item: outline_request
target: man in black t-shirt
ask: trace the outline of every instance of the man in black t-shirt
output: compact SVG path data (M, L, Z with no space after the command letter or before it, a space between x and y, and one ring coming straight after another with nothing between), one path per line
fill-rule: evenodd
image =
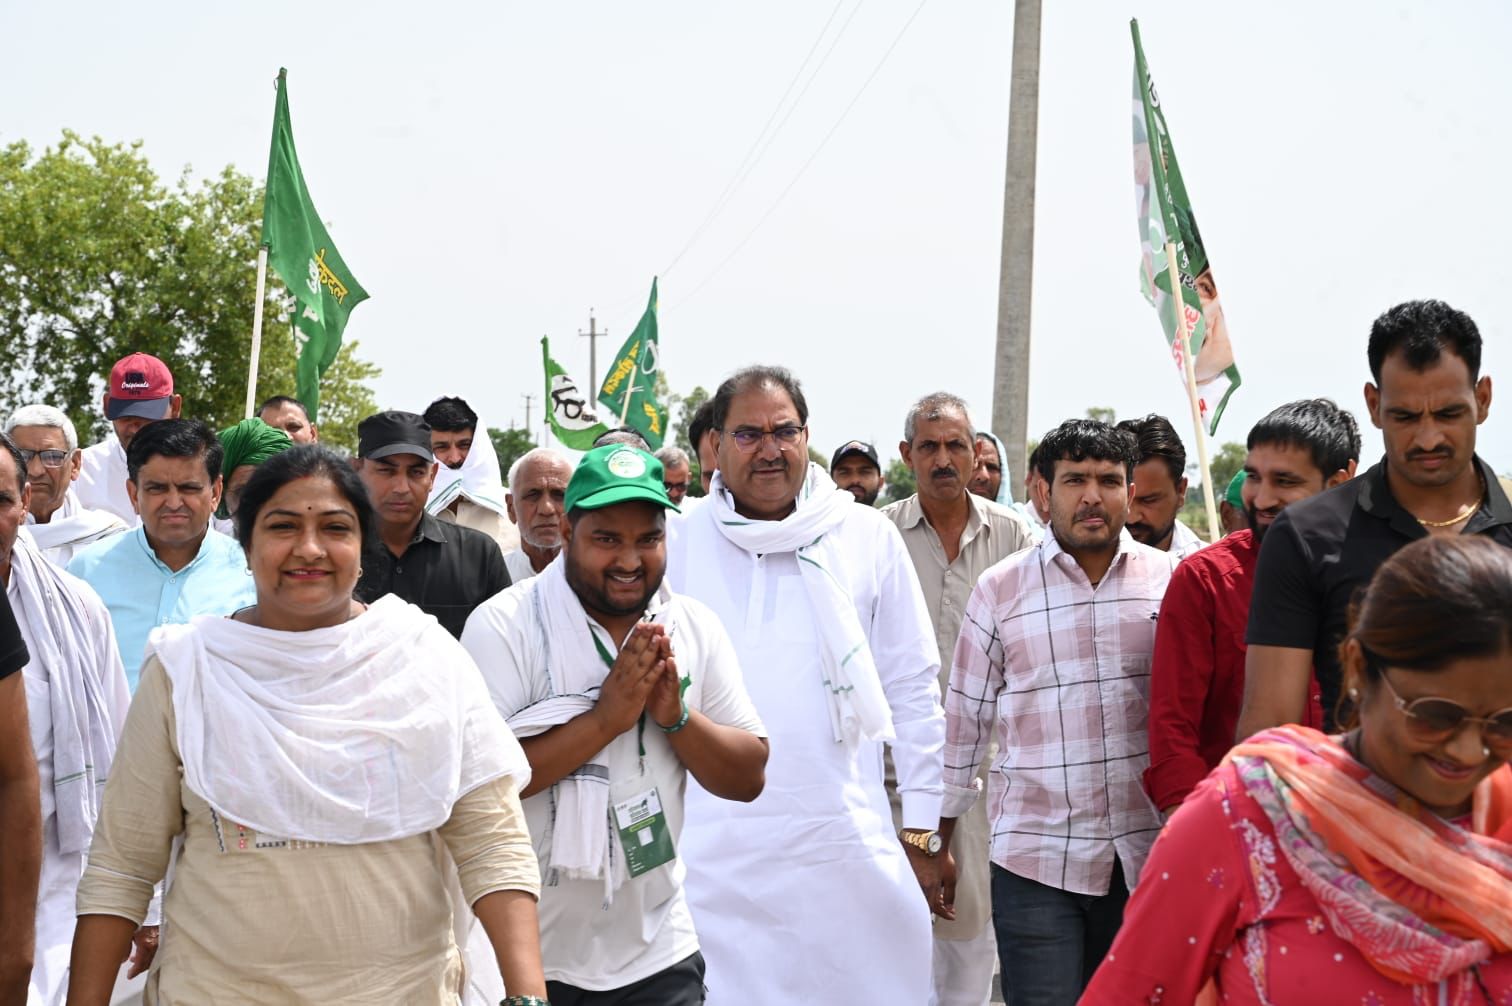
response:
M37 888L41 862L41 808L36 764L28 721L23 671L30 657L5 592L0 589L0 1002L25 1001L32 966Z
M1482 341L1470 317L1439 301L1412 301L1381 314L1372 327L1367 355L1374 380L1363 389L1371 422L1383 432L1384 459L1356 479L1287 508L1272 525L1262 545L1248 622L1245 697L1236 739L1267 727L1303 721L1311 675L1316 671L1323 698L1326 725L1332 730L1340 689L1339 643L1346 632L1350 602L1384 560L1408 542L1433 534L1482 534L1512 548L1512 507L1490 467L1475 455L1476 428L1489 417L1492 381L1479 373Z

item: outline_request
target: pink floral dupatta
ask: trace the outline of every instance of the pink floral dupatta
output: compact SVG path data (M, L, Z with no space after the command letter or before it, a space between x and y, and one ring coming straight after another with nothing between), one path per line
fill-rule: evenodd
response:
M1403 985L1440 981L1512 948L1512 846L1506 841L1512 831L1512 769L1503 764L1476 788L1470 830L1443 820L1374 775L1351 756L1338 740L1296 725L1266 731L1233 748L1224 763L1271 820L1279 847L1338 934L1353 943L1378 971Z

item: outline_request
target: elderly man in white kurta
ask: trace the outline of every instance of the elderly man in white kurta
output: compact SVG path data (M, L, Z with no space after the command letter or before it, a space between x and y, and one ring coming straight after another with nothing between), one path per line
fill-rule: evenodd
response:
M21 454L9 440L0 440L0 583L8 597L31 658L24 672L32 743L37 758L43 830L43 856L37 900L35 957L27 999L34 1006L47 1006L64 1001L75 921L75 898L104 785L129 703L129 694L108 611L91 587L45 560L21 525L29 500Z
M771 748L765 792L749 805L717 800L690 784L684 834L688 895L705 957L710 1006L822 1003L828 1006L928 1003L931 966L930 906L940 904L939 820L942 789L943 718L937 681L938 655L925 602L898 531L877 510L859 506L808 458L807 408L797 381L784 369L760 367L741 371L721 385L714 399L719 468L707 501L673 526L668 578L673 588L714 608L735 643L748 690L769 732ZM884 742L892 748L903 806L903 841L894 833L881 770Z

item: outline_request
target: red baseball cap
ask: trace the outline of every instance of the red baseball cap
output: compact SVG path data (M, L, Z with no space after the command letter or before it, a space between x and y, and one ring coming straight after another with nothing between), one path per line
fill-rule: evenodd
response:
M165 364L156 357L142 353L134 353L116 362L111 371L108 387L107 418L111 420L127 417L137 417L153 420L162 420L169 414L173 392L173 378Z

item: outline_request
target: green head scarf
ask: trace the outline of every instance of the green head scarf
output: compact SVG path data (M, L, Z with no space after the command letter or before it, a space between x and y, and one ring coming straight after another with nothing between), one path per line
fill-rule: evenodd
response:
M223 478L228 482L235 469L244 465L258 465L275 455L293 446L293 442L284 431L272 427L257 418L249 418L219 433L218 437L224 450L222 469ZM222 519L227 519L230 515L223 495L216 515Z

